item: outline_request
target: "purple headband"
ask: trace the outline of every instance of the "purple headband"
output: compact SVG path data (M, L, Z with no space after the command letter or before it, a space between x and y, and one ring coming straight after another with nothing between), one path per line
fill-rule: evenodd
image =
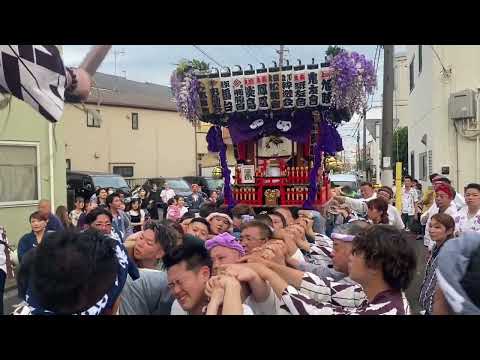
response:
M205 246L208 251L211 251L214 247L219 246L221 246L235 250L239 252L241 256L245 256L245 251L241 244L237 241L235 237L230 234L226 232L219 235L218 235L207 241L206 240Z
M342 234L336 233L332 233L331 236L332 240L333 239L344 241L347 242L351 242L354 240L355 236L353 235Z

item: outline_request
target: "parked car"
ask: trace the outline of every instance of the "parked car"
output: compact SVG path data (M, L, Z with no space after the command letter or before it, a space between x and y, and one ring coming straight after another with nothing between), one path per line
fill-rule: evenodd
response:
M119 175L109 173L86 171L67 171L67 195L68 193L67 205L69 210L74 208L75 197L82 196L87 201L95 192L95 188L112 188L118 191L122 191L127 196L130 194L131 190L123 177Z
M219 191L221 196L223 193L224 179L217 179L198 176L187 176L182 178L190 184L188 185L197 184L202 187L202 190L209 198L213 190Z
M165 182L168 182L170 188L174 190L175 194L185 197L192 194L190 185L182 178L167 178L159 177L157 178L150 178L146 180L143 186L147 188L151 189L153 184L157 185L159 189L163 189L165 185Z
M347 185L347 186L351 187L353 191L357 192L359 188L359 181L356 175L352 174L330 174L329 177L331 182L336 186L342 187Z

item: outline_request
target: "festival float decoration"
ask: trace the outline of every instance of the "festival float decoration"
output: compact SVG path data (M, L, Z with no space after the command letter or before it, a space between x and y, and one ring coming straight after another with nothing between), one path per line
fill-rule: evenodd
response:
M372 94L376 86L376 75L372 61L355 52L349 52L339 47L328 47L324 63L316 63L314 58L310 64L304 65L299 59L297 65L291 65L288 61L281 67L275 63L269 68L263 64L255 70L251 63L244 69L236 64L233 70L211 68L205 63L196 60L182 61L172 75L171 84L178 110L182 117L193 123L199 121L213 124L207 135L208 150L219 153L221 172L225 180L224 197L227 205L232 206L237 203L244 203L253 206L301 206L312 209L328 200L329 194L328 172L340 168L341 164L332 157L335 153L343 150L342 141L336 129L343 122L348 122L354 113L361 113L365 107L368 95ZM221 127L228 127L236 152L235 183L230 185L230 172L226 159L226 146L223 141Z

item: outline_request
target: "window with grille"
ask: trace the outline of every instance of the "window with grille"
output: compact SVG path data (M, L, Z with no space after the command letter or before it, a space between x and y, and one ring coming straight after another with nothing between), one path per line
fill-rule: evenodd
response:
M134 176L134 170L133 166L113 166L112 171L113 173L121 176L124 177L130 178Z
M423 181L427 181L428 177L428 171L427 162L428 164L427 156L427 152L424 152L419 154L419 179Z
M87 127L93 127L100 128L100 120L98 117L94 117L92 113L88 112L87 113ZM97 113L100 114L100 110L96 109Z
M38 201L40 190L40 181L38 171L39 144L6 142L0 144L0 205L5 205Z
M138 113L133 113L131 114L132 124L132 129L134 130L138 130L139 128L138 117Z

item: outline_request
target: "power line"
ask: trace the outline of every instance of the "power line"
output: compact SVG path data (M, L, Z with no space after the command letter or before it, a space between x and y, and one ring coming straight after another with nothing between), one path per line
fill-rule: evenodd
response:
M247 46L241 45L242 49L248 54L250 54L248 55L252 57L259 63L263 62L262 61L256 57L253 53L254 52L250 50Z
M196 45L191 45L194 47L209 59L219 66L220 68L224 68L224 66L222 65L209 55L203 50L198 46Z
M444 73L448 73L447 69L446 69L441 60L438 54L433 46L434 45L430 45L430 46L432 50L436 56L438 60L439 61L441 66L442 66L443 70Z

